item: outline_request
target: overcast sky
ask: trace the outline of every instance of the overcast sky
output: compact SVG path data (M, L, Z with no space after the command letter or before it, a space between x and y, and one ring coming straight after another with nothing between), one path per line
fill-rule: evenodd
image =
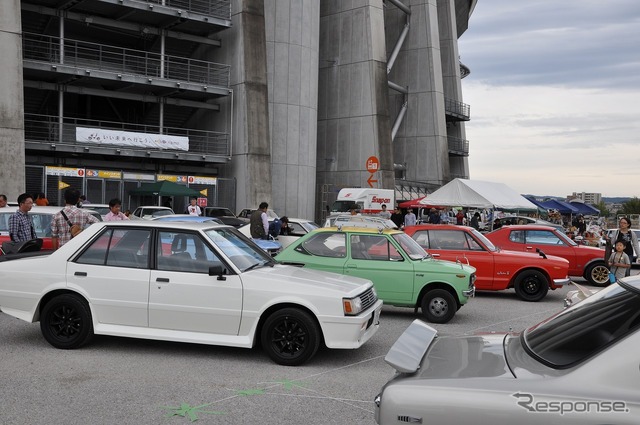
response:
M509 0L478 0L467 30L459 40L460 59L472 72L462 81L464 101L471 106L471 120L466 125L466 134L470 144L470 179L503 182L522 194L565 196L575 192L599 192L606 196L640 196L640 0L539 0L526 2Z

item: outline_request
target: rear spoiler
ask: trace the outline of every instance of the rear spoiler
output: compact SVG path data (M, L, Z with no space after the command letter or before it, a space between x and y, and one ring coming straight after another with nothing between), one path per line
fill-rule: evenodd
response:
M425 354L428 350L433 341L437 336L437 330L419 320L415 319L392 346L384 359L387 363L401 373L413 373L418 370Z

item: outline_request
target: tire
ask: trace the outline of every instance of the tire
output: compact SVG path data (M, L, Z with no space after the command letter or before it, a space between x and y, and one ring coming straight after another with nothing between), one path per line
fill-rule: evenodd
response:
M535 302L542 300L546 295L549 289L549 282L543 273L535 270L526 270L519 274L515 281L514 286L517 296L524 301Z
M73 349L78 348L87 343L93 338L93 327L91 313L86 301L77 295L69 294L64 294L56 297L50 300L43 308L41 313L40 322L41 331L44 337L53 347L61 349Z
M261 336L261 343L264 350L271 359L278 364L288 366L299 366L313 357L319 348L321 337L319 328L313 317L304 311L296 308L284 308L271 314L264 323Z
M597 262L588 266L585 272L584 277L589 283L595 286L603 287L610 284L608 276L609 270L606 266L604 262Z
M421 306L423 316L430 322L435 323L447 323L453 318L458 308L455 298L446 289L433 289L425 293L422 299Z

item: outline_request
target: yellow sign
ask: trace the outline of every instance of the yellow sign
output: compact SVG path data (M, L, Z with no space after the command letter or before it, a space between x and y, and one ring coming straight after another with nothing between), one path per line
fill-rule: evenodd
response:
M208 197L208 189L203 189L205 190L201 190L200 193L201 194L206 197L207 195Z
M58 190L62 190L70 186L70 185L62 181L59 181L58 184Z

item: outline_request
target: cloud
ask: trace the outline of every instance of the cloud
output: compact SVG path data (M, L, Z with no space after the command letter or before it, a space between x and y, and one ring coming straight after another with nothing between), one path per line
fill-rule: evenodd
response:
M471 105L471 121L466 124L466 133L470 143L470 174L472 179L506 182L518 192L562 196L575 192L598 192L611 196L635 196L638 192L635 182L640 180L640 144L638 140L640 133L639 108L640 89L613 95L605 90L579 89L533 86L492 86L481 83L471 83L464 86L465 101Z
M471 16L468 29L458 42L462 62L471 69L471 75L463 80L464 102L471 106L471 121L466 124L466 133L470 143L470 174L473 179L505 182L521 193L562 196L577 192L599 192L606 196L637 196L636 182L640 182L640 100L640 1L632 0L593 1L589 0L538 0L534 2L516 2L504 0L480 0Z

